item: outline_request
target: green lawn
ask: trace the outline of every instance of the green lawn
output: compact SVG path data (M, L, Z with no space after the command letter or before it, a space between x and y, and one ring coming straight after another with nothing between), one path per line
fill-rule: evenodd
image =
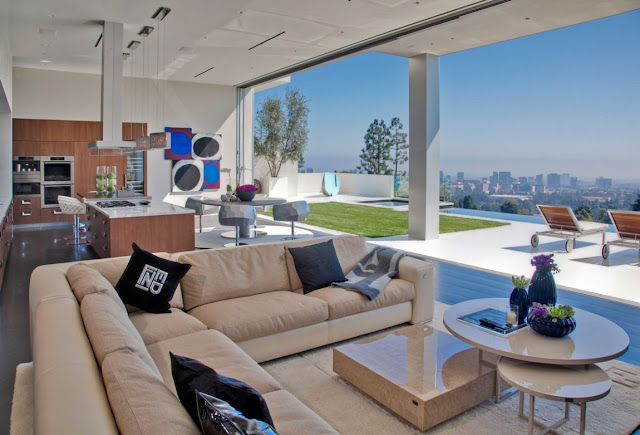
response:
M408 211L398 211L388 208L375 207L353 204L333 202L326 203L310 203L311 214L305 223L320 227L373 238L408 234ZM445 233L495 227L509 224L492 221L453 216L440 215L440 233ZM272 216L272 212L265 212L264 214Z

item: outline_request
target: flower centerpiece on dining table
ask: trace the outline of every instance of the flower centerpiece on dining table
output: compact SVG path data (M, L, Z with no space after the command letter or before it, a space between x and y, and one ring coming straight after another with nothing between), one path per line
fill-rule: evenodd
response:
M235 196L242 201L252 201L256 195L257 189L256 185L251 184L242 185L237 187L235 191Z
M556 306L533 303L529 312L527 319L529 326L536 332L549 337L562 337L571 333L576 327L576 322L574 318L575 311L570 305L560 305Z
M543 305L555 305L557 298L556 284L552 274L561 272L553 258L554 254L545 255L545 253L532 257L531 263L536 269L531 279L528 292L529 300L530 305L536 302Z

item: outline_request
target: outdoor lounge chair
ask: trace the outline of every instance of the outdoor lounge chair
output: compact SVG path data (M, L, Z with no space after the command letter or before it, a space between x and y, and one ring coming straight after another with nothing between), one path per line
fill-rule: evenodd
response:
M566 240L565 247L566 252L571 252L575 244L575 239L582 236L602 233L602 244L605 245L605 236L604 232L608 229L608 225L602 223L578 221L571 207L565 206L536 205L549 227L549 230L537 232L531 237L531 245L534 247L538 246L540 235L551 237L561 238Z
M610 245L622 246L631 248L640 249L640 212L634 211L609 210L608 213L619 237L619 239L608 242L602 247L602 256L605 260L608 258L610 251Z

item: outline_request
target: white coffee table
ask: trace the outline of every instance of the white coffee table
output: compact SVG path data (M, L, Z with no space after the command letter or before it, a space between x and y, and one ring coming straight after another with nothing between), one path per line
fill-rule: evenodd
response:
M551 338L539 334L527 327L507 336L500 336L473 325L460 321L458 317L475 312L488 307L504 308L509 300L497 298L466 300L449 308L444 315L444 325L452 335L480 349L503 356L525 361L548 364L567 365L585 365L614 359L625 353L629 345L629 337L623 329L609 320L598 315L575 308L576 329L569 335L561 338Z

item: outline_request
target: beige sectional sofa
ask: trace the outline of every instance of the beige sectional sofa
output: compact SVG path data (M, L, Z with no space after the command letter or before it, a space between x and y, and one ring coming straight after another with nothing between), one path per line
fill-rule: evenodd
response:
M128 262L128 257L89 261L83 267L73 263L40 266L32 273L30 288L31 340L34 370L33 381L34 395L33 414L11 418L33 418L35 433L59 434L168 433L199 433L198 429L177 399L170 366L169 352L197 359L224 375L242 380L264 395L278 433L335 433L331 426L283 388L258 363L407 322L416 323L430 320L433 314L433 266L408 256L399 263L399 274L375 300L371 301L356 293L329 287L305 295L287 247L319 243L319 239L301 241L160 255L192 266L171 301L172 313L151 314L124 306L113 288ZM345 275L369 250L362 237L342 236L332 238Z

